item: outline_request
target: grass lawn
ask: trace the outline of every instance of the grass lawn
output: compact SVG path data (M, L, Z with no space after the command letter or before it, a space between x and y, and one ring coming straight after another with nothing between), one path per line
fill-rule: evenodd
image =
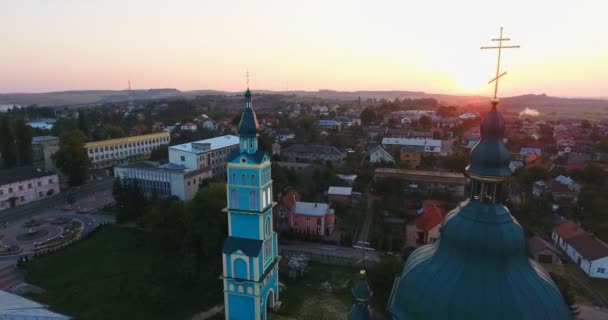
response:
M43 288L47 291L42 294L31 294L30 298L49 305L52 310L72 316L78 319L185 319L222 301L221 282L213 272L208 272L205 281L208 285L184 286L177 272L177 268L181 260L179 256L170 252L162 241L162 236L158 234L127 229L112 225L103 227L89 238L71 247L52 254L35 259L27 263L26 267L28 271L27 281Z
M354 301L351 292L352 280L358 277L359 268L338 266L312 263L303 278L293 279L281 278L281 283L285 284L285 289L280 292L280 299L283 303L283 309L277 314L273 314L272 320L285 320L289 319L306 320L343 320ZM377 301L372 297L372 306L374 319L381 320L387 319L384 314L385 302ZM331 293L321 289L321 284L326 281L333 287Z

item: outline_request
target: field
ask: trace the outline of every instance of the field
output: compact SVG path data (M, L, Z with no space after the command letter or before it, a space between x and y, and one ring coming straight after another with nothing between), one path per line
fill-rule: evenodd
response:
M49 305L52 310L72 316L77 319L187 319L196 313L222 301L221 284L216 274L211 274L201 281L204 285L185 285L179 277L177 268L181 260L179 256L170 252L158 234L121 228L116 226L105 226L86 240L74 246L50 255L38 258L27 263L28 281L45 289L46 293L28 296L33 299Z

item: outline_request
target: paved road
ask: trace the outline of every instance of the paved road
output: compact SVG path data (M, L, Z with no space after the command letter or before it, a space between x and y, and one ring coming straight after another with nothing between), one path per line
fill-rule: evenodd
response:
M41 214L50 209L64 205L69 194L72 194L76 200L98 195L106 194L111 191L113 183L113 177L108 177L104 179L92 181L80 187L71 187L52 197L45 199L33 202L20 206L0 211L0 226L7 222L29 218L33 216Z

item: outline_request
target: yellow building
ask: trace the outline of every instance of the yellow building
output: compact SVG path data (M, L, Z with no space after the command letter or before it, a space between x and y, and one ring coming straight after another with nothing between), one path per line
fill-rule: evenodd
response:
M149 158L151 151L156 148L162 145L168 145L170 141L170 132L160 132L151 134L99 141L91 142L85 144L91 164L91 168L106 168L118 165Z

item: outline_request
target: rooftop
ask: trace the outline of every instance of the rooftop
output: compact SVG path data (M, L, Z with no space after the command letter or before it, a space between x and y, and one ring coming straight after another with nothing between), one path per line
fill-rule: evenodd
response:
M585 231L575 223L573 221L565 219L563 222L554 228L554 232L556 232L562 239L567 240L583 234L585 233Z
M32 137L32 144L37 144L43 142L50 141L59 140L59 137L47 135L43 136L36 136Z
M465 183L465 175L461 173L447 172L435 171L413 170L400 169L388 168L376 168L374 173L375 177L386 178L386 177L401 178L408 178L431 179L454 180L458 180L458 182Z
M579 253L589 261L593 261L601 258L608 257L608 246L602 243L588 233L583 234L579 235L572 238L567 241L570 246L571 246Z
M66 320L71 319L70 317L53 312L47 309L47 306L0 289L0 319L43 319Z
M296 144L282 150L282 153L289 152L301 153L316 154L330 154L332 153L338 155L345 155L336 148L332 146L314 145Z
M220 149L239 144L239 137L232 135L226 135L207 139L171 146L168 148L171 150L181 151L199 154L205 153L211 151ZM193 147L193 144L209 144L209 149L203 150Z
M430 139L426 139L394 138L389 138L387 137L382 139L382 144L392 144L412 146L420 146L437 147L441 147L443 141L439 140Z
M53 175L57 174L55 172L49 171L31 166L27 166L21 167L0 170L0 185L33 179Z
M323 203L301 202L297 201L295 206L294 213L296 214L300 214L312 216L324 216L328 214L329 210L329 204Z
M352 188L350 187L344 187L330 186L328 190L328 195L343 195L348 196L352 195Z

